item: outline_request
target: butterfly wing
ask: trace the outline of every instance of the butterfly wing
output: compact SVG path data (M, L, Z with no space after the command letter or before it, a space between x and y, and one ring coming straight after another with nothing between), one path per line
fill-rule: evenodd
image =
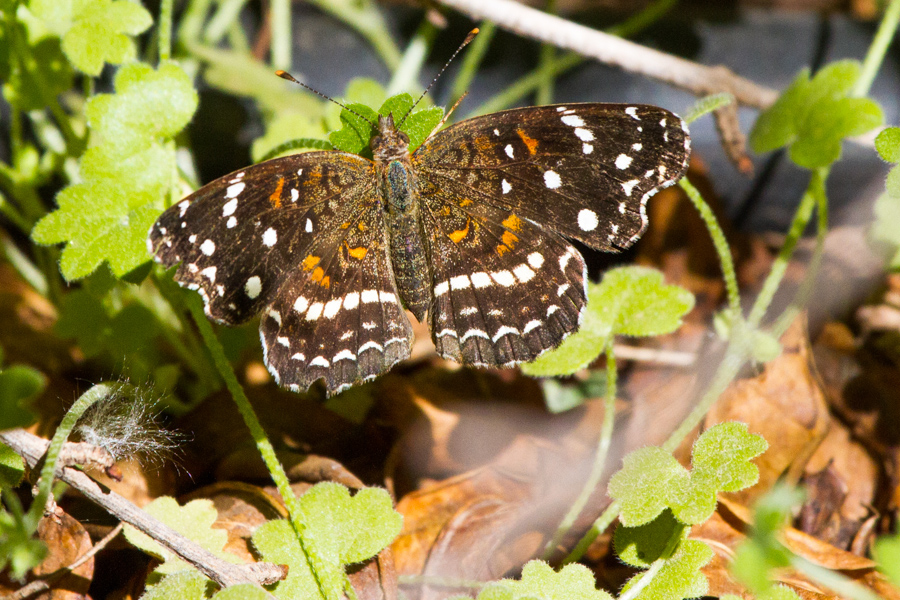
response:
M556 346L580 324L586 300L586 269L580 253L561 237L507 210L471 200L464 185L445 181L439 187L420 174L420 196L423 200L425 218L434 233L432 241L432 266L434 275L433 306L430 314L432 335L438 352L443 356L460 362L481 366L508 366L532 360L545 351Z
M219 322L232 325L244 322L257 314L272 301L281 285L297 267L296 262L305 256L307 248L320 236L339 229L352 215L354 196L366 194L375 182L373 163L358 156L337 152L310 152L267 161L215 180L166 210L151 228L148 237L148 248L155 260L168 268L181 263L173 278L180 284L198 291L203 297L207 314Z
M676 182L687 169L691 141L681 119L663 108L645 105L578 103L509 110L466 120L435 134L414 152L414 160L437 187L449 182L459 182L473 202L492 204L594 248L612 251L630 246L646 229L645 203L655 192Z
M356 200L357 209L335 232L323 232L309 249L302 262L281 286L262 318L260 328L267 367L280 384L295 391L306 390L317 378L324 378L329 395L372 379L387 371L397 362L409 356L413 337L411 325L401 305L388 257L381 202L373 194Z

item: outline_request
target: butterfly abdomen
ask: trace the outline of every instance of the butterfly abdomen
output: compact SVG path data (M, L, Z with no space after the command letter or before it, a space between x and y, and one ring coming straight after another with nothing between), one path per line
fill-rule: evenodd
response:
M390 242L390 255L398 291L406 307L415 315L418 320L422 321L430 305L431 291L431 281L428 257L429 253L422 222L415 180L407 156L406 160L392 160L382 171L382 187L387 211L386 220Z

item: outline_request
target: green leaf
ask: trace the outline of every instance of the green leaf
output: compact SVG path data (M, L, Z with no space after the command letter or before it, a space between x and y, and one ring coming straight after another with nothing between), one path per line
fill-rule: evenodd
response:
M0 505L0 571L4 571L8 567L13 578L21 579L33 568L41 563L48 553L47 545L32 536L37 529L37 523L24 513L18 498L15 494L7 490L3 494L3 498L10 511L4 510Z
M620 520L623 525L630 527L642 525L654 520L670 503L672 498L680 498L690 485L690 474L671 454L658 447L645 447L630 453L624 459L623 468L612 476L608 485L608 495L621 504Z
M759 153L790 145L790 158L800 166L811 169L828 165L840 157L842 141L845 137L859 135L879 126L883 119L881 108L871 100L863 98L849 98L848 95L860 73L860 64L855 61L846 60L832 63L824 67L810 80L808 70L802 71L774 105L760 115L750 135L751 147Z
M683 541L673 556L665 562L660 570L653 579L636 597L640 600L680 600L686 598L698 598L704 596L708 590L708 582L701 570L713 557L714 553L705 542L688 539ZM626 583L622 591L627 592L633 585L637 584L644 575L638 574Z
M589 371L586 380L563 384L555 379L544 379L540 381L544 396L545 405L548 411L554 414L558 414L582 405L587 399L601 397L606 394L606 372L602 370Z
M335 483L325 482L314 485L300 499L300 517L307 526L304 535L305 547L318 558L317 572L319 580L329 597L339 597L343 585L345 565L361 562L374 556L389 544L399 534L403 517L393 509L390 497L385 490L377 488L364 488L351 497L347 488ZM312 597L318 595L318 587L292 528L287 521L271 521L258 528L251 539L264 560L290 566L288 577L276 585L274 594L279 598Z
M896 225L900 220L900 193L896 196L886 193L878 197L874 206L874 220L869 232L870 239L877 245L883 245L886 249L890 269L900 269L900 229ZM892 173L898 170L895 168Z
M875 145L877 151L883 160L892 163L900 163L900 127L889 127L880 132L876 138Z
M156 71L144 64L132 64L120 69L115 79L116 95L100 94L91 99L86 109L91 130L91 147L81 160L82 182L66 187L57 197L58 208L39 221L32 232L33 239L41 244L66 243L60 265L63 275L70 280L87 276L106 260L116 276L122 277L147 261L146 234L161 210L175 174L174 148L167 142L186 125L196 108L197 96L187 75L174 63L164 63Z
M139 4L125 0L32 0L30 7L33 13L44 20L50 29L62 37L62 47L68 58L78 69L92 76L99 76L105 63L121 64L136 58L135 42L128 36L135 36L147 30L153 23L150 13Z
M212 582L198 571L191 569L164 576L157 584L148 585L144 594L140 596L140 600L170 600L176 598L180 600L204 600L208 597L207 592L211 589Z
M260 587L252 584L237 584L229 587L217 593L212 597L216 600L267 600L272 597L267 591Z
M884 536L876 540L873 550L874 559L878 562L878 569L886 575L895 586L900 586L900 535Z
M667 509L660 513L658 517L647 523L634 527L630 527L621 525L615 529L613 540L616 555L623 561L632 566L644 569L649 568L653 562L661 558L673 538L686 536L689 530L686 526L675 518L671 511Z
M612 596L605 591L596 589L596 583L592 572L582 565L572 564L565 566L558 573L543 561L533 560L523 566L521 580L503 579L484 588L477 596L477 600L519 600L529 599L552 600L612 600Z
M900 164L891 169L886 179L886 190L889 195L894 198L900 198Z
M25 463L23 458L7 445L0 443L0 490L6 489L10 489L19 485L24 478Z
M11 60L8 76L4 78L3 95L11 105L22 111L43 110L59 95L72 87L74 79L73 71L61 48L59 39L52 37L44 37L31 43L22 23L18 23L5 32L4 36L17 36L27 49L27 56L19 56L17 60Z
M666 285L661 272L645 267L622 267L607 271L600 284L588 284L588 302L582 325L577 332L567 337L557 349L547 353L522 368L524 373L534 376L550 376L571 374L593 362L614 335L643 336L653 336L672 332L680 326L682 317L693 308L694 298L688 291L674 285Z
M749 433L747 424L736 422L724 422L716 425L706 431L697 439L692 450L692 466L689 488L682 490L683 496L673 501L673 511L678 520L687 524L698 524L707 520L715 510L718 492L733 492L755 485L759 478L759 469L750 460L761 454L769 447L763 436Z
M181 507L174 498L163 496L146 505L143 510L212 553L226 560L237 562L235 557L223 551L228 538L226 530L211 528L217 517L217 512L211 500L205 499L193 500ZM142 551L163 561L155 573L165 575L192 568L189 565L145 534L126 524L124 531L127 540Z
M0 431L20 427L25 427L34 423L38 417L29 409L29 402L44 390L47 381L44 375L31 367L23 365L13 365L0 371Z
M359 103L348 104L348 108L362 115L365 119L346 110L341 111L340 118L343 128L329 134L329 140L336 149L371 157L370 140L377 132L378 115L393 114L396 125L413 107L414 99L408 94L399 94L384 101L377 113L367 106ZM412 151L422 143L443 118L443 110L437 106L417 110L409 114L398 129L407 134L410 140L409 146Z

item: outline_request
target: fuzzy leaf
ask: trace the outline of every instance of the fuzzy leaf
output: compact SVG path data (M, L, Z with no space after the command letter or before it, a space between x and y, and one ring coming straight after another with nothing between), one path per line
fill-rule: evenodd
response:
M139 4L125 0L32 0L30 7L34 14L45 21L48 27L62 37L62 48L73 65L89 75L98 76L105 63L121 64L136 58L135 42L128 36L135 36L147 30L153 23L150 13Z
M707 520L715 510L718 492L734 492L754 485L759 480L759 469L750 460L761 454L768 448L768 443L761 436L749 433L746 423L726 422L716 425L705 432L695 442L692 452L692 466L689 488L685 489L681 498L673 501L673 511L678 520L687 524L698 524Z
M224 529L213 529L212 526L218 516L211 500L203 499L193 500L181 507L173 497L162 496L143 507L146 512L214 554L224 559L236 562L236 558L223 551L228 535ZM163 561L155 573L165 575L192 568L189 565L145 534L126 524L124 531L127 540L142 551Z
M856 61L846 60L832 63L824 67L810 80L809 70L803 70L772 106L760 115L750 135L751 146L758 154L789 145L791 159L800 166L812 169L830 164L840 157L842 140L846 137L862 134L880 125L884 118L881 108L870 99L846 97L859 76L860 66Z
M103 261L107 261L116 276L122 277L147 261L146 234L161 210L175 173L174 150L166 142L187 124L197 106L197 96L187 75L174 63L164 63L156 71L144 64L132 64L120 69L115 79L116 95L102 94L91 99L87 107L92 146L81 160L82 182L66 187L57 197L58 208L39 221L32 232L33 240L43 244L66 243L61 260L61 271L68 280L84 277L94 271Z
M642 525L654 520L669 505L672 498L680 498L690 485L690 474L672 455L657 447L647 447L636 450L625 457L622 469L613 475L609 481L608 490L609 495L621 504L620 522L624 525L630 527Z
M580 329L566 338L557 349L546 353L534 361L522 367L524 373L534 376L550 376L571 374L593 362L605 347L612 335L651 336L672 332L680 326L682 317L693 308L694 298L688 291L674 285L666 285L659 271L643 267L622 267L607 271L600 284L588 284L588 303L584 319Z
M543 561L533 560L524 565L520 580L503 579L484 588L477 596L477 600L519 600L529 599L552 600L612 600L612 596L605 591L596 589L596 581L591 571L582 565L572 564L565 566L558 573Z
M217 593L213 597L214 600L266 600L272 597L262 588L256 585L250 584L240 584L231 586Z
M207 592L211 585L211 581L195 569L190 569L171 574L164 577L157 583L153 585L148 585L144 594L140 596L140 600L170 600L176 598L180 600L206 600Z
M393 509L390 497L384 489L364 488L351 497L346 487L326 481L313 486L300 498L301 518L307 525L304 541L311 552L318 556L321 563L316 569L328 597L338 597L342 589L345 565L361 562L374 556L389 544L399 534L403 517ZM279 598L315 597L319 594L316 582L290 524L286 521L271 521L260 527L253 535L253 544L265 560L290 566L288 577L276 585L274 594Z
M876 138L875 143L876 149L883 160L892 163L900 163L900 127L889 127L880 132Z
M375 130L371 123L377 124L378 116L374 110L367 106L356 103L348 104L348 109L353 110L360 115L354 114L345 109L341 111L340 116L342 128L329 134L328 138L335 149L351 153L371 156L369 144Z
M615 529L613 540L616 555L624 562L632 566L644 569L649 568L654 561L661 558L669 543L675 536L686 536L688 529L684 524L675 519L671 511L666 509L655 519L645 524L636 527L620 526Z
M878 569L884 573L894 585L900 586L900 535L884 536L878 539L875 543L873 551L874 557L878 564Z
M42 373L26 365L13 365L0 370L0 431L20 427L27 427L36 421L37 417L29 408L29 401L42 392L46 385L46 378Z
M10 489L19 485L24 478L25 463L23 458L7 445L0 443L0 490L6 489Z
M329 140L336 149L371 157L370 140L377 131L378 115L393 114L396 125L413 107L414 99L408 94L399 94L384 101L377 113L367 106L356 103L347 106L374 123L374 127L364 119L345 110L342 111L340 117L343 127L339 130L329 134ZM409 149L413 150L420 145L437 125L443 116L443 110L437 106L417 110L408 115L399 128L410 137Z
M681 600L685 598L698 598L705 595L708 590L708 582L701 570L713 557L713 552L706 543L696 540L688 539L683 541L674 555L664 563L661 569L647 586L636 596L640 600ZM630 580L623 588L623 593L641 580L642 574L638 574Z

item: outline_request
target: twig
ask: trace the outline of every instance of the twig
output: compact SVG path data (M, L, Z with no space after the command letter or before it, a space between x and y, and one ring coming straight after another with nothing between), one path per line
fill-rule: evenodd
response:
M59 475L59 479L70 485L118 519L140 530L190 564L219 585L225 587L242 583L265 585L281 580L287 575L285 567L269 563L237 565L223 560L149 515L123 497L112 491L104 488L82 471L66 467ZM34 468L46 452L49 445L48 441L20 429L0 433L0 440L24 458L30 468Z
M52 584L74 571L90 559L98 552L102 549L120 533L124 527L124 523L120 522L117 526L111 530L108 534L72 563L53 572L24 586L15 592L5 597L5 600L24 600L30 597L46 591L50 590Z
M510 0L438 0L441 4L464 13L476 21L486 19L494 22L499 26L515 33L571 50L604 63L666 82L700 96L726 91L732 93L742 105L765 109L775 102L778 92L736 75L724 67L710 67L649 48L531 8Z

